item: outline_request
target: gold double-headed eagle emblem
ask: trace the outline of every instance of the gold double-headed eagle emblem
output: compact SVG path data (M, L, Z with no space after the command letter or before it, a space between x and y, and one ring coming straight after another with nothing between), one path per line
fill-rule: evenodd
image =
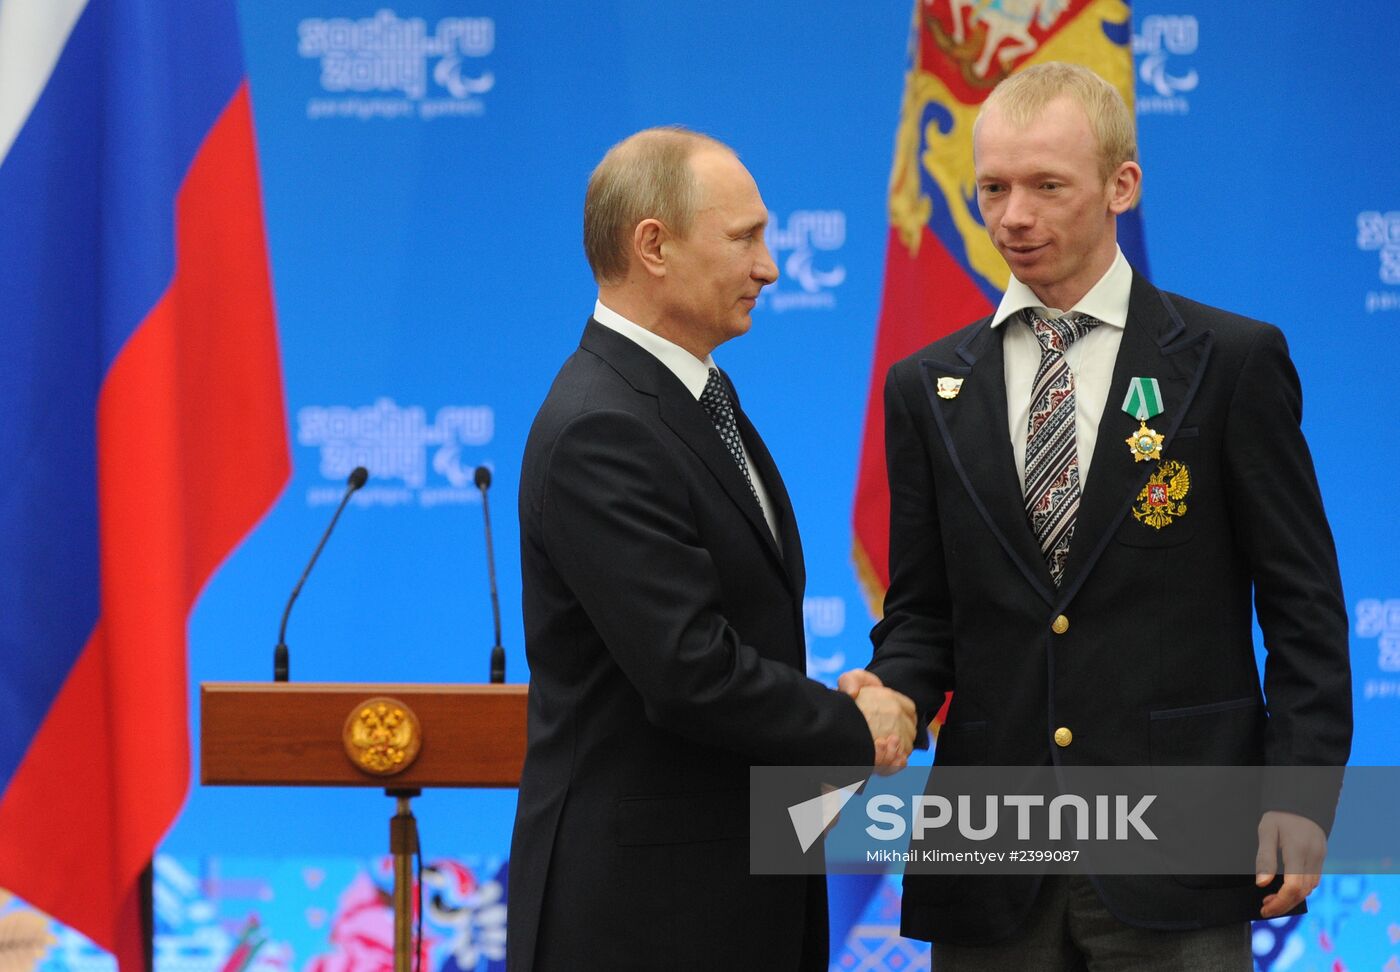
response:
M1191 486L1190 470L1181 462L1174 460L1165 460L1152 474L1137 498L1137 502L1132 511L1137 520L1159 530L1173 523L1175 518L1184 515L1187 511L1185 500Z
M368 700L355 708L346 720L342 737L345 750L355 765L364 771L378 775L392 775L406 769L418 755L421 745L421 733L417 718L408 706L394 699L381 697Z

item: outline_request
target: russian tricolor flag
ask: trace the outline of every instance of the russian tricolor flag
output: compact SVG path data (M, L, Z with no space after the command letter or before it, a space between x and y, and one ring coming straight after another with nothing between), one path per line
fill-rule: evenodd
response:
M123 972L142 968L138 878L182 804L189 781L185 636L188 613L204 582L274 500L290 475L285 418L250 112L233 0L0 0L0 463L0 884L116 953Z

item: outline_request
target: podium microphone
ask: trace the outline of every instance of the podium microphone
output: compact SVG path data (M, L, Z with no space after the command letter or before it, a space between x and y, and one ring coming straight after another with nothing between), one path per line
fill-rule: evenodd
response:
M490 683L499 684L505 682L505 653L501 641L501 623L488 495L488 491L492 481L491 469L479 465L474 472L474 483L481 492L485 530L485 536L491 604L493 615L495 640L491 651L489 677Z
M336 511L288 600L281 621L278 640L274 655L274 682L288 682L289 670L289 656L285 638L285 631L292 607L338 520L353 493L365 485L369 474L363 466L357 466L350 474L347 481L347 489Z

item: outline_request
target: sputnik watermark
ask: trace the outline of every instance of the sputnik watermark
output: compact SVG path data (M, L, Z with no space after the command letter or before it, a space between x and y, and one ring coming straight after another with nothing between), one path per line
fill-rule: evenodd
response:
M1092 822L1095 840L1128 840L1131 830L1144 840L1158 840L1142 816L1158 797L1154 794L1141 795L1129 808L1130 796L1123 794L1095 794L1091 800L1075 794L1060 794L1047 800L1045 794L1028 794L986 795L980 827L974 823L973 798L965 793L956 796L956 803L941 795L915 795L910 808L899 794L885 794L872 798L865 807L873 822L864 829L872 839L890 841L903 839L910 828L906 823L906 811L912 823L912 839L923 840L932 831L953 825L964 839L981 842L997 837L1001 820L999 809L1002 805L1015 811L1017 841L1033 840L1032 810L1046 806L1045 821L1036 821L1035 832L1054 842L1068 838L1089 841ZM1071 826L1065 826L1066 815L1070 817Z
M1330 839L1324 870L1334 873L1391 873L1400 870L1400 832L1391 822L1400 802L1400 769L1389 767L1172 766L1118 767L919 767L882 777L859 767L754 767L750 779L750 860L753 873L1012 873L1030 870L1100 874L1255 875L1261 855L1277 848L1260 846L1262 816L1272 810L1313 821Z

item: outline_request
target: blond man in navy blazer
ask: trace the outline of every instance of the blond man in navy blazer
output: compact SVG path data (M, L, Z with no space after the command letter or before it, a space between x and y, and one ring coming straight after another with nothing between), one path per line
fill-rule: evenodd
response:
M1344 765L1352 737L1347 622L1335 552L1301 423L1300 385L1279 329L1158 290L1127 264L1116 242L1116 218L1135 204L1141 181L1131 114L1113 87L1084 68L1047 63L1011 76L987 99L973 133L977 194L985 227L1013 276L997 311L892 366L885 387L887 461L891 496L891 579L869 669L842 676L848 692L883 683L911 697L927 721L954 691L934 757L939 765ZM905 880L902 933L934 941L934 969L1251 969L1248 921L1296 911L1316 883L1338 794L1267 797L1259 826L1259 874L1215 877L911 876ZM1032 398L1044 347L1031 320L1087 314L1083 335L1060 350L1075 382L1076 510L1066 549L1055 566L1031 524L1026 489ZM1123 408L1135 379L1156 380L1161 406L1147 424ZM1144 424L1162 438L1139 459L1129 444ZM1251 631L1257 615L1268 656L1260 684ZM1273 874L1280 849L1286 874Z

